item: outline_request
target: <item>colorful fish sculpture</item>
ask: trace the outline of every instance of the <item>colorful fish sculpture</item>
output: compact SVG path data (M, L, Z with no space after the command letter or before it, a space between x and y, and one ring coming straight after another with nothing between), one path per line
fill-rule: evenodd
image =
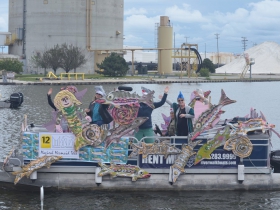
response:
M6 157L4 161L2 166L2 170L5 171L5 167L8 163L10 158L14 152L15 150L13 146L12 149Z
M224 129L224 131L221 135L219 129L216 135L215 135L213 139L209 141L205 144L200 147L197 153L195 160L194 165L198 164L201 160L206 159L211 159L211 153L217 148L224 145L225 142L229 139L230 135L230 126L226 126Z
M221 110L223 106L231 104L237 102L234 100L232 100L227 97L223 89L221 91L221 97L218 105L211 105L209 109L202 113L198 118L194 125L194 132L190 135L192 136L191 139L192 140L196 139L201 133L207 130L212 128L219 122L221 114L225 112Z
M154 108L153 99L154 91L149 92L148 94L144 94L141 96L140 96L136 93L131 93L128 91L120 90L122 91L117 90L116 91L112 91L109 93L108 94L105 99L106 99L105 104L109 104L115 107L118 107L122 105L128 105L135 104L144 103L151 107L152 108Z
M143 142L142 141L142 146L138 146L137 144L130 142L130 145L132 149L132 151L129 157L138 156L136 155L142 154L142 158L144 159L149 155L151 154L164 155L165 159L169 156L167 155L173 155L180 154L181 152L181 150L174 146L172 146L163 142L159 143L147 144Z
M137 181L137 179L149 178L151 175L146 171L142 169L137 166L133 165L116 165L112 163L111 162L110 166L99 162L99 166L101 167L101 171L97 175L101 177L109 174L112 177L110 178L121 177L131 177L132 179L132 181Z
M169 177L171 177L172 184L173 183L175 183L180 175L180 174L185 172L185 167L189 159L192 155L197 154L193 150L195 146L202 142L202 140L198 140L200 141L190 141L188 145L184 144L182 146L182 150L180 154L177 157L174 164L171 166L170 171Z
M120 138L133 130L137 129L137 128L147 120L148 120L148 117L137 117L131 124L127 125L119 125L115 127L110 129L108 134L107 135L105 139L105 144L104 148L107 149L112 143L116 141L117 143L120 139Z
M27 165L23 166L21 171L16 171L11 173L16 176L15 180L14 181L15 186L24 176L29 177L35 171L43 167L51 168L50 167L50 165L55 162L63 158L61 157L63 156L44 156L32 161Z

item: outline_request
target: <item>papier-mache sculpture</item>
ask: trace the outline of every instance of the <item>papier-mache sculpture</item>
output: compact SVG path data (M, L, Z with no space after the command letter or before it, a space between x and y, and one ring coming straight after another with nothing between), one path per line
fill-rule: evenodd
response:
M82 125L82 121L78 116L77 111L83 114L85 119L90 123L91 119L79 106L79 105L83 104L70 92L66 90L62 90L56 95L54 99L54 103L59 111L59 115L58 113L56 128L57 132L62 132L60 124L61 117L64 116L68 122L68 126L71 131L75 136L75 150L77 151L82 147L88 145L99 145L105 138L107 136L108 126L99 127L98 125Z

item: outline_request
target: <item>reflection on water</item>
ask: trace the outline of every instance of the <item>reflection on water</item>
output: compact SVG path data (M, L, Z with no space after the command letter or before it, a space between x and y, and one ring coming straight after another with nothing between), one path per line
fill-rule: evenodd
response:
M45 198L45 209L264 209L280 209L279 202L280 193L276 192L185 192L148 192L142 193L90 192L85 193L55 192L47 192ZM168 84L170 88L168 99L175 102L180 89L185 97L186 101L189 101L190 94L194 89L199 88L212 91L211 96L211 103L217 104L221 94L222 87L229 98L238 102L227 106L222 109L226 112L222 115L222 119L228 119L238 116L243 117L248 114L251 107L263 112L268 122L276 125L276 130L280 133L280 113L278 107L280 103L280 98L275 95L279 85L279 82L264 82L260 83L214 83L192 84L182 83ZM22 92L24 96L24 101L22 106L19 110L5 109L0 109L0 159L4 158L15 144L17 146L20 135L20 128L24 113L28 116L28 123L43 124L51 120L51 108L47 103L47 91L51 86L36 85L32 86L0 86L0 91L2 96L2 100L9 98L10 94L17 92ZM3 188L0 191L0 209L40 209L39 192L28 192L8 191ZM161 114L162 113L169 115L169 105L165 105L153 111L152 119L153 123L159 124L164 123ZM94 91L94 85L77 86L79 90L88 89L82 101L82 108L86 108L93 97ZM155 101L158 101L158 95L163 94L165 84L147 84L144 86L155 91ZM280 149L280 142L276 135L272 135L272 141L273 149ZM135 84L131 87L139 94L141 94L141 84ZM104 88L107 93L117 86L113 85L105 85ZM61 86L54 85L52 99L59 90Z
M243 191L214 191L210 192L202 191L195 191L189 192L185 191L177 192L116 192L112 191L108 192L100 191L76 192L55 192L45 192L44 209L57 210L93 210L91 209L98 210L141 210L145 209L150 210L191 210L195 209L202 210L225 209L229 210L240 209L244 210L247 209L257 210L262 209L280 209L280 192L271 192L255 191L251 192ZM0 188L0 209L21 209L36 210L41 208L39 190L36 192L8 191Z

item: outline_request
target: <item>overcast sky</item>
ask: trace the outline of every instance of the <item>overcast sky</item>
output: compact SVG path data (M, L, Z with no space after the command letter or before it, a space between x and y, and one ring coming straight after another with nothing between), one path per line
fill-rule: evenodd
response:
M246 49L250 48L255 44L259 44L265 41L272 41L280 43L280 29L279 25L280 19L280 0L183 0L124 0L124 45L133 46L141 46L145 48L151 48L156 46L155 41L155 24L159 22L161 16L169 16L175 35L175 43L177 48L184 42L198 45L200 52L216 52L217 50L217 36L214 34L218 34L219 52L243 53L242 37L246 37ZM0 31L8 32L8 0L0 0Z

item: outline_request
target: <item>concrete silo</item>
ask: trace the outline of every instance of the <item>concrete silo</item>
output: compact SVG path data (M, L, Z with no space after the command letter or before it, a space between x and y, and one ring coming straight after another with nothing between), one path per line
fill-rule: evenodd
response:
M173 31L173 28L171 27L169 17L165 16L161 16L160 19L160 24L158 28L158 48L172 49ZM173 72L172 71L172 50L159 50L158 53L158 69L159 73L164 74Z
M92 50L97 49L121 49L123 46L123 28L124 0L35 0L9 0L9 31L16 34L17 38L16 42L9 46L9 53L22 56L22 58L26 60L27 72L31 70L29 62L31 56L44 51L48 48L52 48L54 45L66 43L79 47L84 50L88 61L86 65L76 71L79 72L94 73L95 56Z

